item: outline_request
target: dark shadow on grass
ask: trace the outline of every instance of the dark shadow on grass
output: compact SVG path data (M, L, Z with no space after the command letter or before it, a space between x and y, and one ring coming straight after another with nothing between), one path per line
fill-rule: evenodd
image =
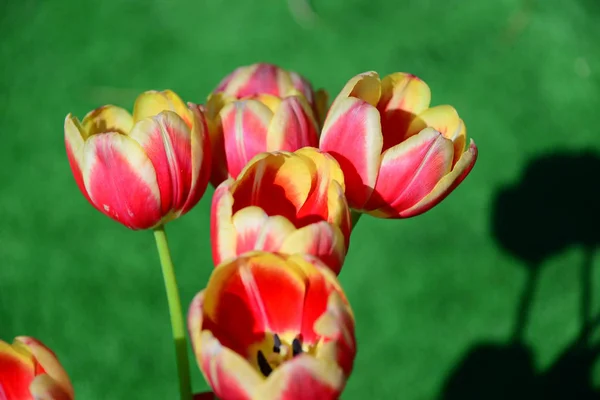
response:
M500 246L519 261L527 270L527 279L518 303L512 335L506 342L485 342L474 345L446 379L440 398L446 400L493 399L566 399L600 399L600 393L592 387L592 369L600 354L600 343L589 343L593 332L600 327L600 315L593 317L591 313L591 280L593 255L600 242L600 230L597 225L600 220L600 188L589 180L600 176L600 156L590 151L553 153L533 160L526 168L519 182L500 191L494 201L492 220L493 235ZM547 370L537 371L534 364L533 349L524 342L523 338L536 290L537 282L545 261L572 246L579 246L584 250L585 258L580 268L581 293L580 300L580 332Z

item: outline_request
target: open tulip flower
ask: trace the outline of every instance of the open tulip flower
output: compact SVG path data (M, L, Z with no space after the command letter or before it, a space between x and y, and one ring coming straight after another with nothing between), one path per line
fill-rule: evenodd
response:
M72 400L74 396L73 388L68 376L54 353L38 340L30 337L17 337L12 345L0 340L0 400Z
M394 73L381 80L376 72L366 72L351 79L335 99L326 118L320 140L320 148L334 156L344 171L348 201L353 209L383 218L404 218L418 215L428 210L441 201L462 182L474 166L477 156L477 148L472 140L466 147L466 127L453 107L446 105L429 108L431 93L427 84L413 75L402 73Z
M308 256L287 256L270 253L257 252L247 254L214 269L206 288L193 299L188 315L188 327L200 369L218 397L224 400L321 400L338 399L352 370L356 349L353 314L345 296L334 274L317 260Z
M189 211L199 200L207 187L210 167L210 146L205 118L200 108L192 104L187 107L176 94L169 90L161 92L155 91L145 92L136 99L132 116L127 110L111 105L101 107L88 113L82 121L69 114L65 121L65 139L68 158L77 184L90 203L103 213L131 229L149 229L174 219Z
M223 80L209 97L206 105L214 157L213 161L212 182L215 187L228 177L237 177L243 168L253 157L262 152L279 150L292 151L308 146L316 147L318 143L319 117L324 114L327 99L324 91L314 92L309 82L296 73L287 71L273 65L261 63L238 68Z
M213 258L216 265L252 250L260 250L290 254L309 254L317 257L327 264L335 273L339 273L349 245L350 223L349 209L344 194L344 178L337 162L330 156L314 148L307 147L293 153L285 152L261 153L252 160L235 180L230 178L219 185L214 194L211 215L211 230Z

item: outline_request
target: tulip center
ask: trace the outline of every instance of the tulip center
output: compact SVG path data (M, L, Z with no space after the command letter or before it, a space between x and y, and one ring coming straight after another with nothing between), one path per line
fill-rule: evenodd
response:
M267 378L272 372L272 371L287 361L303 353L312 354L314 350L312 346L308 346L303 344L300 336L272 334L267 334L265 340L257 345L255 350L249 354L255 354L253 363L262 374Z

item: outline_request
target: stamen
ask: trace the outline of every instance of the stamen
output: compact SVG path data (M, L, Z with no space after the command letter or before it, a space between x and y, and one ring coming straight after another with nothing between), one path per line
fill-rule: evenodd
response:
M273 370L271 366L269 364L262 352L262 351L259 350L257 354L257 360L259 368L262 374L266 377L270 375Z
M296 356L302 353L303 352L302 345L299 339L297 338L295 338L292 343L293 355L294 356Z
M280 339L278 335L276 334L275 333L273 338L274 340L273 352L278 353L280 353L280 349L282 344Z

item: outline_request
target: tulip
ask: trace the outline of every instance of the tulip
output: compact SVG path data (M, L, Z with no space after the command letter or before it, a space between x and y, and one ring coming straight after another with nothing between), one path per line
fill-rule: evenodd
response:
M334 274L316 259L305 255L288 256L263 252L253 252L235 259L214 269L206 288L193 299L188 315L188 328L199 367L217 396L223 400L318 400L338 399L352 370L356 349L353 314L346 298Z
M316 147L318 143L319 117L323 115L327 100L325 91L314 93L309 82L296 73L286 71L271 64L255 64L250 66L240 67L227 77L208 98L207 109L213 154L213 162L211 182L215 187L229 177L236 178L247 163L259 153L278 150L292 151L309 146Z
M80 189L89 202L98 210L131 229L148 229L161 225L186 213L199 201L207 186L210 166L210 149L205 118L200 108L192 104L187 105L172 91L149 91L141 94L135 102L133 114L110 104L89 112L81 122L71 114L67 115L65 122L65 143L72 172Z
M213 197L211 217L211 229L213 260L216 265L252 250L260 250L290 254L309 254L317 257L327 264L337 274L340 270L348 248L350 231L350 216L344 193L344 178L337 162L330 156L314 148L303 148L293 153L285 152L261 153L249 163L236 180L230 178L218 186Z
M67 374L58 360L55 354L42 343L34 338L21 336L16 338L12 345L0 340L0 400L72 400L74 396L74 390Z
M477 156L477 148L472 139L466 151L466 128L455 109L448 105L430 107L430 89L423 81L413 75L402 73L394 73L381 80L376 72L366 72L351 79L335 99L326 118L320 140L320 148L334 156L343 170L346 181L346 195L352 209L383 218L405 218L422 214L440 202L462 182L474 166Z

